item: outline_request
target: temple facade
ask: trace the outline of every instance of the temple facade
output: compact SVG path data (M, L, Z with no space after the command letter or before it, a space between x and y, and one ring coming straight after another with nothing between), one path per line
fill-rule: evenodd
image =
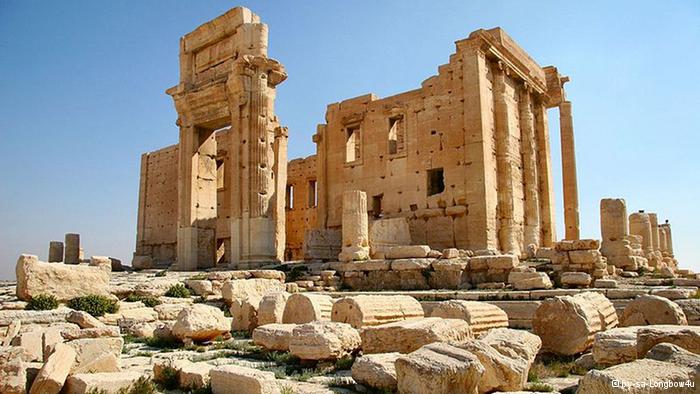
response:
M407 218L412 243L438 249L451 248L494 251L524 256L529 246L551 247L556 238L548 110L559 108L563 170L565 238L579 239L577 184L571 103L566 98L563 85L568 81L554 66L541 67L500 28L476 31L456 43L456 52L415 90L380 99L371 93L328 105L324 124L318 125L314 138L316 155L286 162L287 131L274 114L275 87L287 77L281 64L267 57L267 27L248 9L236 8L181 38L181 82L169 90L178 112L179 144L142 155L137 245L135 256L145 256L160 264L190 271L225 264L243 269L274 261L331 258L318 250L340 250L344 192L354 190L366 193L369 219Z

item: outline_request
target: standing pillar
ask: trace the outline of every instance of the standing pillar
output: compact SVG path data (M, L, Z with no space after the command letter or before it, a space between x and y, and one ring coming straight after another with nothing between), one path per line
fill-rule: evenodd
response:
M625 199L617 199L609 198L607 199L602 199L600 203L601 227L602 246L600 250L604 250L606 244L625 240L629 234L629 229L627 217L626 204Z
M571 240L576 240L580 238L579 215L579 210L575 148L573 129L572 106L570 101L562 101L559 106L560 116L560 132L562 164L564 209L565 231L565 238Z
M659 230L658 221L658 217L656 213L649 213L649 216L651 228L651 235L652 247L654 251L660 251Z
M540 98L534 103L535 113L535 124L537 139L537 150L538 178L540 209L540 228L541 246L546 247L552 247L556 240L554 191L552 178L551 159L551 151L548 124L547 110Z
M367 212L367 201L365 192L356 190L350 190L343 193L342 218L342 250L338 257L340 261L359 261L369 259L368 215Z
M48 258L48 262L62 262L64 258L64 243L61 241L50 241L49 248Z
M659 235L659 249L661 252L663 256L667 256L666 234L666 230L663 225L659 225L658 227Z
M537 141L535 129L535 119L532 107L532 101L528 86L525 84L521 90L519 105L522 148L525 208L524 246L532 244L536 246L540 246L540 217L538 176L537 159Z
M641 236L642 238L642 247L646 255L653 252L652 229L649 215L642 210L638 211L640 212L632 213L629 217L630 234Z
M668 220L667 219L663 225L661 225L665 228L666 244L666 249L671 258L674 254L672 241L671 228L670 224Z
M80 245L80 235L75 233L66 233L65 236L65 251L64 264L80 264L80 254L81 250Z
M217 213L216 148L215 133L211 130L187 124L187 120L181 117L179 148L177 258L176 270L191 271L214 266L216 261L216 251L215 228Z
M517 224L515 218L514 189L514 166L512 162L511 125L509 121L511 117L509 111L511 111L508 105L506 87L506 70L504 64L500 63L494 69L495 74L493 91L494 97L494 104L496 151L497 182L498 196L498 215L499 227L498 236L500 249L503 253L520 255L520 248L517 237Z

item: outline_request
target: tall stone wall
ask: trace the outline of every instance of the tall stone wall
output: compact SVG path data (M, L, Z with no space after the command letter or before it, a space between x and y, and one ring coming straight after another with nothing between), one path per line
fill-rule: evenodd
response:
M288 162L288 176L286 192L286 237L285 260L291 260L304 259L303 249L306 230L316 228L317 185L316 174L316 155L292 160Z
M540 246L550 245L554 238L549 141L546 117L547 100L545 72L500 29L473 32L470 38L457 42L457 50L448 63L438 67L438 75L426 79L418 89L381 99L369 94L328 105L325 125L320 125L314 138L317 145L319 196L318 225L322 228L341 227L343 191L356 189L366 191L369 213L383 217L405 217L409 220L413 244L429 244L432 248L497 249L521 255L530 243Z

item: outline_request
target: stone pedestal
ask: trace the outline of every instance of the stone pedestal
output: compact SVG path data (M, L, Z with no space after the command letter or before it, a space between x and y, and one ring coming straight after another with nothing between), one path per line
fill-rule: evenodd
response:
M80 264L80 235L73 233L66 233L65 236L65 251L64 264Z
M48 262L62 262L64 258L64 243L61 241L50 241L49 248L48 258Z
M355 190L347 191L343 194L342 219L342 250L338 257L340 261L354 261L369 260L368 220L366 193L362 191Z
M608 260L608 262L616 267L628 270L635 270L647 264L637 236L630 236L627 215L626 204L624 199L614 199L602 199L600 205L601 234L602 238L601 248L601 252Z

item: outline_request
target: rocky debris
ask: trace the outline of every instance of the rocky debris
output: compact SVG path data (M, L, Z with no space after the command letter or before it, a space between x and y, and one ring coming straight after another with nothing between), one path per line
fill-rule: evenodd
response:
M330 320L333 303L333 299L329 296L320 294L306 293L294 293L288 298L283 315L283 323L288 324L302 324L318 320Z
M214 368L210 372L210 381L213 394L222 394L231 393L232 388L236 388L236 393L245 394L276 394L280 393L273 372L267 372L245 367L232 365L227 365Z
M77 354L71 346L61 343L55 345L55 350L48 358L34 380L29 394L58 394L61 390L76 359Z
M617 288L618 286L618 282L614 279L596 279L594 283L594 287L597 288Z
M600 318L602 331L614 328L619 325L618 316L614 306L610 300L602 294L597 292L584 292L575 296L588 300L597 310Z
M484 372L478 384L479 393L498 391L514 391L522 389L527 380L527 373L531 365L526 360L519 358L512 358L502 354L492 347L485 343L479 340L474 340L463 343L458 347L470 352L478 358L484 369Z
M695 326L659 325L640 327L637 331L637 357L640 358L645 356L648 351L658 343L670 343L676 345L696 354L700 354L700 327Z
M542 272L522 271L521 272L515 271L511 271L508 276L508 283L516 290L548 289L554 287L548 275Z
M690 368L694 370L693 379L695 388L700 387L700 355L690 352L685 349L673 344L665 343L661 343L656 345L648 351L645 358L660 361L668 362L677 365Z
M109 296L109 286L110 274L108 270L104 270L98 267L71 265L60 263L48 263L39 261L37 256L23 254L19 257L16 267L16 275L17 281L16 292L18 299L28 301L31 297L43 294L49 294L54 296L60 301L67 301L76 297L93 294Z
M23 352L21 348L15 347L0 348L0 393L7 394L24 394L26 391L26 385L27 379L25 362L23 360Z
M382 353L380 354L368 354L357 358L353 364L351 369L352 377L355 381L365 386L371 387L380 390L395 391L397 387L397 380L395 366L395 361L402 355L399 353Z
M677 304L663 297L651 295L641 295L628 304L624 309L620 322L620 326L639 326L660 324L681 325L687 325L687 320L685 314Z
M121 333L119 327L111 326L101 326L103 327L79 329L81 328L68 328L61 330L60 334L64 340L69 341L79 339L92 338L115 337L120 337Z
M138 296L159 297L164 296L167 291L172 287L176 285L181 284L179 280L170 278L155 278L149 281L137 284L134 288L133 293Z
M595 333L602 330L603 325L598 308L585 297L578 294L574 296L557 296L543 301L535 312L532 323L534 332L543 340L543 350L560 355L572 355L584 352L592 346Z
M252 335L252 339L254 344L262 347L268 350L281 351L289 351L289 345L293 334L293 330L298 326L295 324L278 324L274 323L260 326L253 330Z
M367 326L373 326L398 321L419 318L424 318L424 313L421 304L413 297L402 295L359 295L355 296L344 297L334 303L332 308L331 317L331 321L346 323L357 329Z
M639 327L620 327L596 333L592 349L592 354L596 364L606 366L615 365L632 361L637 359L637 332Z
M602 394L625 393L683 394L689 392L686 383L692 381L693 369L666 362L648 359L642 359L618 365L602 370L590 370L579 382L578 393ZM655 382L664 384L668 383L676 386L667 388L662 386L650 388L649 384Z
M180 312L189 306L186 304L159 304L161 305L156 305L153 309L157 314L159 320L176 320Z
M686 316L689 325L700 326L700 299L695 298L680 300L673 301L680 306Z
M590 275L584 272L563 272L560 277L561 284L566 287L588 287L591 283L592 279Z
M123 347L124 341L121 337L109 337L105 338L90 338L78 339L66 342L66 344L72 347L76 353L76 361L71 370L71 374L103 372L116 372L121 369L120 362L121 352Z
M73 310L65 307L60 307L53 310L36 311L32 310L0 310L0 326L7 326L16 321L18 321L22 324L49 324L65 322L67 315Z
M443 343L431 343L407 355L403 355L396 360L395 365L398 391L403 394L428 394L435 393L472 394L476 393L481 377L484 373L484 368L476 356L465 350Z
M67 321L76 324L81 328L96 328L105 326L105 324L99 321L99 320L88 313L83 311L78 311L72 310L66 318Z
M123 389L127 389L143 376L143 373L132 371L125 371L121 372L84 373L73 374L67 378L65 388L65 394L78 394L97 393L115 394Z
M454 300L439 302L431 313L430 317L435 317L455 319L462 319L468 323L473 335L477 336L484 332L494 328L508 327L508 315L499 307L488 303L476 301Z
M156 382L168 379L167 372L174 370L177 374L178 386L183 389L190 390L200 389L208 385L210 380L210 372L215 366L204 362L192 362L186 359L173 359L169 358L156 361L153 365L153 377Z
M230 311L233 318L231 330L236 331L249 331L258 326L258 310L262 297L267 294L273 292L281 292L285 290L284 284L277 279L257 278L252 279L240 279L227 281L223 286L222 291L222 296L230 306Z
M172 328L172 334L180 340L191 340L196 342L200 342L212 340L219 336L226 334L230 331L231 323L229 319L225 317L222 311L215 307L203 304L195 304L182 310L178 315L177 320Z
M16 320L11 322L6 331L4 335L0 341L0 347L5 347L9 346L13 340L20 332L22 325L21 320Z
M465 321L460 319L446 319L435 317L399 321L376 326L365 327L361 333L363 354L400 352L398 353L409 353L429 343L436 342L452 341L458 343L473 337L469 324Z
M348 324L335 322L324 322L317 321L299 325L293 329L292 336L289 342L289 352L293 355L303 360L331 360L338 359L351 354L360 348L362 344L361 338L357 331Z
M264 325L274 323L283 323L283 315L286 303L291 293L284 291L279 292L274 292L264 295L261 299L258 307L257 320L258 325Z
M519 357L523 359L528 360L529 364L533 363L542 345L542 341L538 336L526 331L506 328L496 328L480 335L478 339L489 345L499 351L499 352L512 358Z
M185 285L193 291L197 295L203 297L214 294L213 286L211 281L207 280L188 279L184 281Z

